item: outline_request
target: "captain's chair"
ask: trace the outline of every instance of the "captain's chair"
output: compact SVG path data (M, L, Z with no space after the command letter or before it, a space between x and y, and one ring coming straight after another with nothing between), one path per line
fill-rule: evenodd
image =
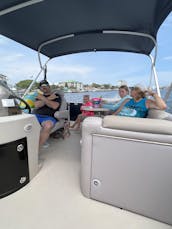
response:
M59 111L56 111L54 115L55 118L59 120L58 121L55 125L51 132L52 133L56 132L57 130L64 129L67 122L68 124L69 120L70 122L69 111L67 108L67 104L66 100L64 96L64 92L61 90L56 90L53 92L56 92L61 98L61 105Z

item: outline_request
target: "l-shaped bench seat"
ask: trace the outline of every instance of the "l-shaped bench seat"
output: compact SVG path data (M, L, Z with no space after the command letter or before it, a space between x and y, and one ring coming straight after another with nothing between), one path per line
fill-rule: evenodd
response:
M104 118L96 117L90 117L84 120L82 127L81 163L81 188L83 193L86 197L101 201L112 205L138 213L146 216L172 225L172 122L168 120L163 120L159 118L167 119L168 113L160 111L151 110L148 118L134 118L114 116L105 116Z

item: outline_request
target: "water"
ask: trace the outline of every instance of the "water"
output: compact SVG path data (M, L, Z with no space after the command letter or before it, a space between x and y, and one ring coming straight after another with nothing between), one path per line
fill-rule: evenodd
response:
M67 101L67 102L72 103L82 103L83 101L83 95L87 95L86 94L90 95L90 98L102 97L105 98L115 98L115 99L119 98L118 91L119 90L113 90L111 91L97 91L91 92L93 91L88 92L72 93L65 93L65 97ZM172 113L172 92L167 102L167 107L168 107L166 111L170 113ZM166 90L167 89L165 89L161 90L162 99L165 96Z
M106 98L119 98L118 91L119 90L115 90L111 91L91 91L87 92L75 93L65 93L65 97L67 101L67 102L76 103L82 103L83 101L83 95L87 95L86 94L90 96L90 98L97 98L101 97Z

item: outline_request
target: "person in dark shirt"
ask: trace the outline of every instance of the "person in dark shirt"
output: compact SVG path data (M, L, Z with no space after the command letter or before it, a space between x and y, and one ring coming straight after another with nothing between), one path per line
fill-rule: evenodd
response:
M35 114L39 122L42 127L40 135L40 141L39 143L41 147L45 142L46 142L49 137L51 131L57 121L54 116L54 113L59 110L61 103L61 97L57 94L59 93L52 92L49 84L48 81L44 80L42 80L39 84L39 89L41 90L42 94L39 93L37 97L34 106L35 104L35 108L33 113Z

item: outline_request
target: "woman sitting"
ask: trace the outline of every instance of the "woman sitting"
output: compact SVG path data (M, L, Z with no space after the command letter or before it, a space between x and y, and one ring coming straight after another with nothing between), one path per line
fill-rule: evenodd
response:
M154 100L146 98L145 92L142 91L140 87L134 87L131 91L131 95L132 99L126 99L121 105L118 110L117 110L112 114L122 116L137 117L144 118L146 117L148 113L148 109L153 108L164 110L166 109L166 105L164 101L159 97L157 93L151 91L147 91L147 95L153 96Z
M121 99L114 104L110 103L103 103L101 106L104 108L106 108L112 111L116 111L126 99L130 99L131 97L129 94L129 88L125 85L123 85L119 87L119 91L118 92Z

